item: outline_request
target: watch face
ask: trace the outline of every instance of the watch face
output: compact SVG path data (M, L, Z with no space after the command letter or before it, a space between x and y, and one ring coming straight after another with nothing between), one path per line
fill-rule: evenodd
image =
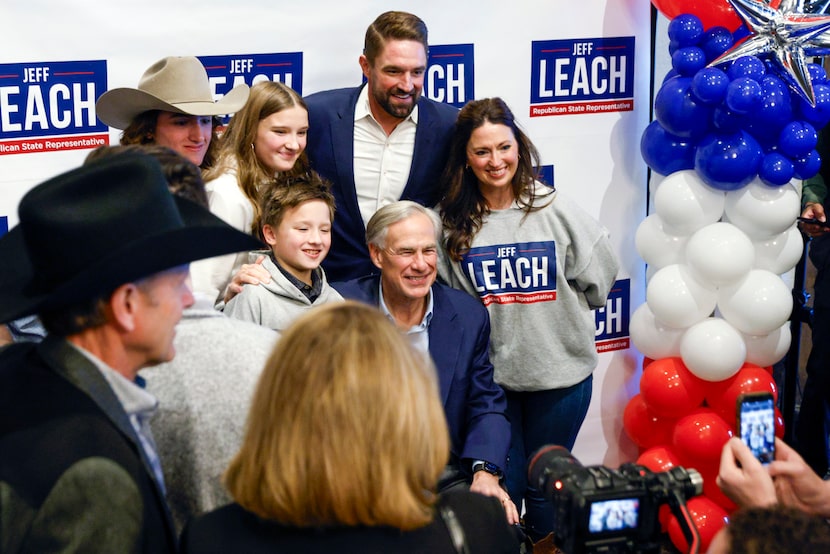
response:
M502 475L501 469L496 465L489 462L478 462L473 465L473 473L480 471L486 471L486 472L499 477Z

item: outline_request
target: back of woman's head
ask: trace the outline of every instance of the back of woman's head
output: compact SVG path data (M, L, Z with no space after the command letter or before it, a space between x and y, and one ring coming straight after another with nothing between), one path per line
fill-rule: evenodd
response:
M261 517L296 526L361 525L386 525L408 530L419 527L431 521L434 485L449 456L449 439L433 367L376 308L348 301L323 305L297 320L283 335L265 367L253 399L243 445L226 472L226 485L237 502Z

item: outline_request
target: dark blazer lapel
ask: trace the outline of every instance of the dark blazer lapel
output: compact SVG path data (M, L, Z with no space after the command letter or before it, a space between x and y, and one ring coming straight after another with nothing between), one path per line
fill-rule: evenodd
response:
M362 87L356 87L336 113L338 117L330 122L330 129L337 176L345 206L338 206L338 211L344 208L358 221L362 221L358 205L354 175L354 119L356 103Z
M422 97L418 104L418 118L413 155L409 176L402 194L402 198L411 198L411 188L421 185L428 167L423 161L423 157L428 155L433 146L435 135L433 128L434 124L433 107L430 103L425 101Z
M433 316L429 326L429 351L437 370L442 398L442 403L446 403L448 395L457 367L461 340L448 340L449 337L457 337L458 329L453 325L457 315L451 303L447 302L439 288L433 285L432 289L433 295Z
M89 360L64 340L59 338L47 337L37 348L46 363L57 373L92 399L117 429L131 441L138 452L145 469L155 485L162 505L167 509L165 496L135 430L119 400L97 367Z

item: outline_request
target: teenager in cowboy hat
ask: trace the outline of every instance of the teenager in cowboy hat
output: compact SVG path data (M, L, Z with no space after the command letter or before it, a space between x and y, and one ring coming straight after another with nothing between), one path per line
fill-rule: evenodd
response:
M186 282L190 260L257 247L257 240L232 228L196 204L170 195L164 173L156 160L144 154L124 155L98 161L58 176L30 190L19 203L19 224L0 240L0 322L38 313L49 334L41 344L17 343L0 351L0 531L3 551L175 552L176 540L164 496L164 483L148 422L157 401L138 385L138 369L172 359L176 323L193 299Z
M123 130L120 144L157 144L171 148L205 170L215 160L216 135L215 130L220 121L215 116L234 113L240 109L248 99L249 89L246 84L239 84L218 101L213 100L212 89L205 68L196 57L165 57L148 68L142 76L137 88L118 88L110 90L101 95L96 103L97 117L108 126Z

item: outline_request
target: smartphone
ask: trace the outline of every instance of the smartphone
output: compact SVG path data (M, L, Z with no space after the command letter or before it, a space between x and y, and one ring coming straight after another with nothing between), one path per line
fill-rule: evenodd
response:
M774 460L775 436L775 409L773 396L770 392L743 393L737 399L737 428L740 434L741 440L745 443L762 465L766 465Z
M817 219L811 218L798 217L797 219L799 222L811 225L815 225L823 227L830 227L830 222L826 221L821 221Z

